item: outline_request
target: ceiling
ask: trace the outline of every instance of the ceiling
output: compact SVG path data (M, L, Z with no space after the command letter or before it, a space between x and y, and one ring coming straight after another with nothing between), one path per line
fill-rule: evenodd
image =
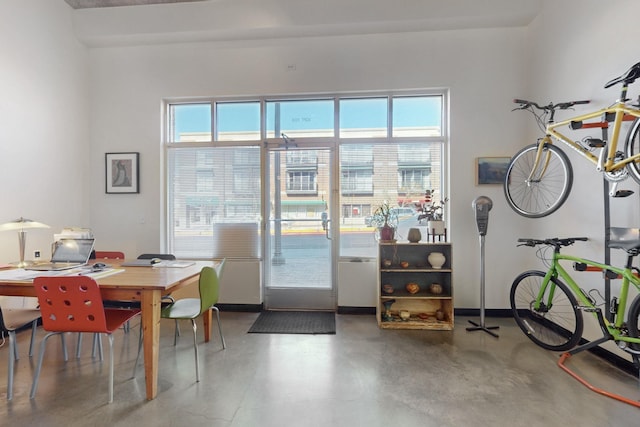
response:
M202 0L65 0L72 8L76 9L97 8L127 6L133 6L155 4L176 3L187 2L204 1Z
M373 34L511 27L521 27L529 25L539 12L542 0L402 0L402 8L393 0L63 0L71 6L75 35L83 44L94 47L214 41L264 40L269 39Z

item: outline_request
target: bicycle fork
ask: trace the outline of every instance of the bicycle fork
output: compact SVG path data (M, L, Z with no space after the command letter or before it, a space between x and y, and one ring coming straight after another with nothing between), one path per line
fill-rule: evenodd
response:
M526 181L528 186L529 184L534 183L540 182L546 171L548 167L551 158L549 150L546 149L548 143L550 143L550 138L546 136L539 141L536 156L530 173Z

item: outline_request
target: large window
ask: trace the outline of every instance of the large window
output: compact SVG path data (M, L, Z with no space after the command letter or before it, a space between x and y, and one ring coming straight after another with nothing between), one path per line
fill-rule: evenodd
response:
M425 193L429 192L437 200L446 196L443 180L446 133L446 97L444 92L381 94L270 99L259 97L248 100L188 100L166 103L167 250L182 258L211 258L218 243L215 231L231 223L235 227L253 223L251 230L258 229L264 211L261 181L266 173L260 168L266 161L265 141L283 140L297 148L285 151L279 158L280 175L283 181L282 206L289 213L308 217L313 206L313 217L326 208L324 198L329 189L317 188L324 174L332 172L337 178L339 196L334 198L340 218L334 218L332 224L340 229L340 256L375 256L376 244L371 216L377 207L386 202L404 212L398 231L401 238L417 221L417 217L426 200ZM338 163L333 171L327 172L327 159L319 157L313 143L336 148Z

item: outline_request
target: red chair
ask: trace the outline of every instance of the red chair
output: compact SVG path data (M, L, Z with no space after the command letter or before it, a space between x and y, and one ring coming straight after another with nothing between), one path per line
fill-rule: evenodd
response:
M125 260L125 254L120 251L94 251L92 259L102 259ZM95 357L97 347L101 361L103 359L102 344L97 335L94 335L93 345L92 350L92 357ZM82 343L82 336L83 335L79 334L77 342L76 355L77 358L80 358L80 355ZM128 325L125 325L125 331L128 332Z
M119 251L95 251L95 259L119 259L123 260L125 257L124 253Z
M86 276L67 276L51 277L43 276L34 279L34 285L39 302L42 318L43 328L49 332L43 339L41 343L38 362L30 394L31 400L35 397L47 341L49 337L66 332L97 333L103 333L108 336L110 347L109 396L109 404L113 401L114 360L113 353L113 333L126 322L139 313L140 309L127 309L105 308L103 302L98 285L94 279Z

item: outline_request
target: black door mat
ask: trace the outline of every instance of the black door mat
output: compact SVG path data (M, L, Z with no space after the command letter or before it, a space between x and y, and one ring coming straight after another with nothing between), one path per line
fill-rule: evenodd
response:
M259 316L251 327L248 332L253 333L280 334L336 334L335 317L335 312L303 311L263 311Z

